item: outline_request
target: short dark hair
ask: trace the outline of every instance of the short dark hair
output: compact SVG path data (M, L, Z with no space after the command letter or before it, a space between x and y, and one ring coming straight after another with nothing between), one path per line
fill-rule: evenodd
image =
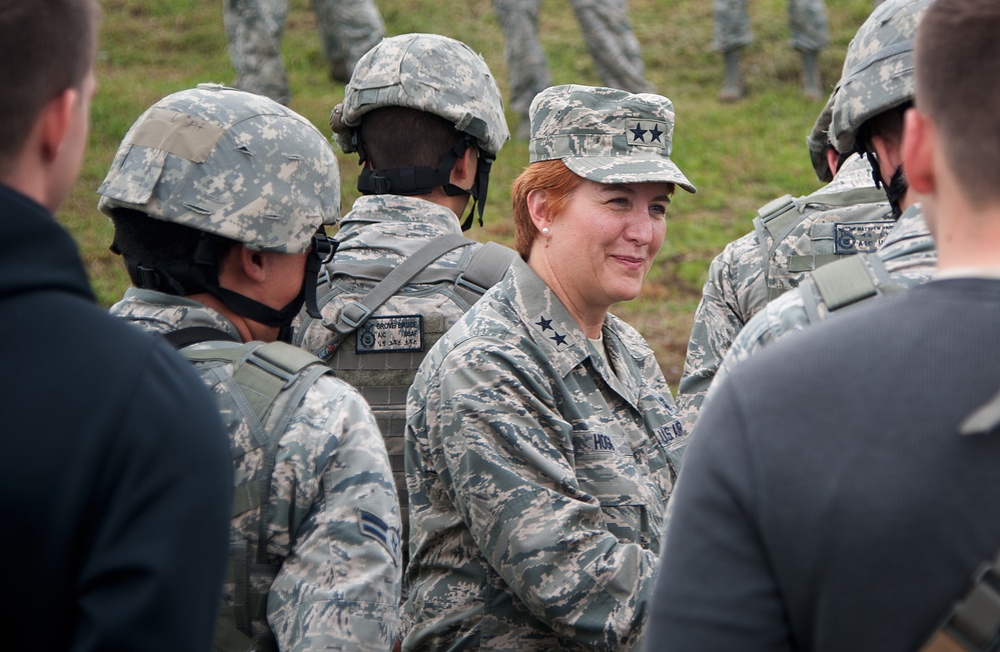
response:
M937 128L947 164L960 182L970 202L980 205L1000 200L1000 185L995 182L1000 159L997 149L1000 137L1000 87L996 82L1000 73L1000 4L995 0L936 0L926 11L917 30L915 57L916 87L916 107L933 121Z
M70 88L81 88L94 63L100 10L95 0L0 0L0 75L3 91L0 95L0 168L6 167L20 152L43 106L57 95Z
M462 136L452 123L437 115L405 107L383 107L365 114L362 118L358 137L364 145L371 165L375 169L392 169L416 167L430 167L436 169L442 159L458 143Z
M200 231L184 225L152 218L145 213L134 209L119 207L111 211L111 219L115 228L113 249L129 259L143 265L154 266L172 262L193 260L202 237L207 235L212 241L216 272L233 245L238 244L232 240ZM139 285L138 279L132 278L134 284Z

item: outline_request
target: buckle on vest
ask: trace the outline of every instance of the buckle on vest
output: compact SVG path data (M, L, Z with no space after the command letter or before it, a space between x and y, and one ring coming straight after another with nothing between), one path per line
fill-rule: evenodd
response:
M488 289L465 279L465 273L464 271L456 277L454 282L456 286L468 289L479 295L485 294Z
M372 312L370 309L360 303L355 301L345 306L340 315L338 321L338 325L345 324L352 330L358 328L368 319Z

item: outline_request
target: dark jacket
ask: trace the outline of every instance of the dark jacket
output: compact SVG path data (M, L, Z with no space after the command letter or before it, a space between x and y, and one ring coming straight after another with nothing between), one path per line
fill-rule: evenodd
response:
M211 396L189 366L166 345L109 315L96 304L74 241L39 204L5 186L0 186L0 441L0 610L5 627L6 650L209 650L222 583L229 524L231 473L228 443Z

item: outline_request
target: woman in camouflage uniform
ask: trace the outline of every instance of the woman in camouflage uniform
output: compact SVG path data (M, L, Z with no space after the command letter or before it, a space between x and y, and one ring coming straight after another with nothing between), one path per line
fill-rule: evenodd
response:
M634 298L665 236L665 216L675 185L694 193L694 188L669 157L674 115L671 102L660 96L570 85L548 88L531 104L531 164L514 184L517 257L504 279L481 299L429 352L410 391L407 409L406 460L411 519L408 615L413 621L403 649L458 648L527 650L631 648L640 642L667 503L685 438L666 382L650 348L636 331L607 312L612 304Z

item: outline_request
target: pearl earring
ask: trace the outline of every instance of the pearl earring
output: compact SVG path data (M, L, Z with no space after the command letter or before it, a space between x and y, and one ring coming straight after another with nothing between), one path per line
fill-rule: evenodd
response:
M550 232L550 231L549 227L543 227L541 230L542 235L544 236L548 236Z

